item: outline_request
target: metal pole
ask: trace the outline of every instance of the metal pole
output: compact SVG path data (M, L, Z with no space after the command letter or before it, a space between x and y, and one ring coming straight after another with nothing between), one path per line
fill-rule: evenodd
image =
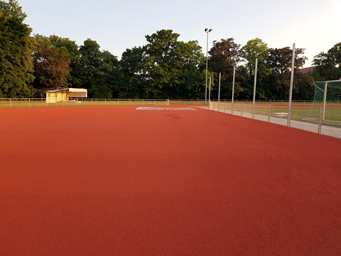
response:
M254 85L253 100L252 114L252 118L254 119L255 107L255 101L256 93L257 77L258 62L258 58L256 58L255 65L255 70Z
M243 116L243 103L241 103L241 116Z
M225 99L224 108L224 113L226 113L226 101Z
M268 122L270 122L271 110L271 104L269 104L268 118Z
M207 84L208 68L208 32L206 32L207 34L207 39L206 54L206 78L205 93L205 105L207 101Z
M209 110L210 108L210 102L211 88L211 76L209 79L209 96L208 94L209 102Z
M323 113L322 120L325 120L325 114L326 104L327 90L328 83L326 81L325 84L324 92L323 105Z
M218 98L218 113L220 109L220 96L221 82L221 73L219 73L219 83Z
M288 115L287 126L290 127L291 121L291 110L292 94L293 86L294 74L294 70L295 54L295 43L293 44L292 59L292 63L291 74L290 87L289 96L289 100Z
M318 130L318 134L321 134L321 129L323 114L323 110L324 109L320 108L319 119Z
M235 63L233 66L233 77L232 92L232 97L231 104L232 102L231 109L231 114L233 114L234 97L234 93L235 81Z

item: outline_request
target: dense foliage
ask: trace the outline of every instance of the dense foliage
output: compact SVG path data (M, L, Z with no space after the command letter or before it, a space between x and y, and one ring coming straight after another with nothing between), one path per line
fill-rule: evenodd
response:
M82 45L78 46L74 41L54 35L48 37L40 35L31 35L31 30L28 25L24 23L26 16L16 0L9 0L8 3L0 0L0 97L28 97L35 91L65 87L82 88L87 88L89 97L102 98L140 98L201 99L205 98L206 60L197 41L184 42L179 40L180 35L170 30L161 30L151 35L146 35L146 45L126 50L122 55L121 60L107 51L101 51L100 46L97 42L91 39L86 39ZM234 66L236 70L235 85L235 99L252 99L255 71L256 58L258 59L257 86L256 99L284 100L288 99L292 61L292 51L289 47L279 48L268 48L267 44L258 38L250 40L243 46L234 42L234 38L227 38L215 43L209 51L208 76L212 78L212 97L216 99L218 92L218 77L221 72L221 98L227 99L231 98L233 73ZM304 65L307 59L304 55L304 49L300 48L296 49L295 62L295 73L293 99L298 100L308 100L313 98L313 84L315 80L332 80L341 78L341 43L338 43L326 53L322 52L314 57L313 63L316 67L310 74L303 74L300 70Z
M0 0L0 97L25 97L30 96L30 85L33 81L34 78L33 73L33 65L31 57L31 53L33 48L33 41L30 35L32 30L23 22L26 16L22 11L16 0L11 0L7 3Z

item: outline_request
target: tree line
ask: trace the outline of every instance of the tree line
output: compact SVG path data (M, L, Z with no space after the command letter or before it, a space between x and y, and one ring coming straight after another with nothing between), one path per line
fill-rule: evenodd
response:
M197 41L184 42L179 40L180 35L170 30L161 30L151 35L145 36L147 43L143 46L127 49L122 55L121 60L107 51L101 51L100 46L96 41L89 39L85 40L82 45L78 46L75 41L53 35L47 37L39 34L31 35L32 29L24 23L26 16L16 0L10 0L6 2L0 0L0 98L30 97L45 90L67 87L87 89L89 97L96 98L138 98L201 99L205 98L206 59ZM234 42L233 37L216 41L209 51L208 68L208 75L212 82L212 97L217 97L218 91L218 74L221 73L221 98L226 99L231 98L233 73L233 67L236 66L235 89L235 99L252 99L255 70L255 60L258 59L257 85L257 99L288 100L292 57L292 51L289 47L279 48L268 48L267 44L258 38L250 40L243 46ZM341 78L341 43L338 43L326 53L322 52L314 57L313 63L316 67L310 74L303 74L299 71L307 59L304 55L304 48L296 48L295 63L295 73L293 99L298 100L308 100L313 98L313 84L315 80L333 80Z

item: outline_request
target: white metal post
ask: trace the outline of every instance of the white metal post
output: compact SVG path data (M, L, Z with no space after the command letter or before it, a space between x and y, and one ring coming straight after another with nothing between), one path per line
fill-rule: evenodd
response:
M235 81L235 63L233 66L233 76L232 91L232 99L231 104L232 102L231 109L231 114L233 114L234 98Z
M208 97L209 101L209 110L210 108L210 102L211 88L211 76L209 79L209 93Z
M291 77L290 83L289 100L288 115L287 126L290 127L291 121L291 110L292 94L293 88L294 72L295 56L295 42L293 45L292 56L292 60Z
M318 134L321 134L321 130L323 115L323 110L324 109L320 108L319 119L318 130Z
M218 98L218 113L220 110L220 96L221 82L221 73L219 73L219 83Z
M328 82L325 82L324 92L323 105L323 113L322 120L325 120L325 114L326 106L327 90Z
M257 76L258 62L258 58L256 58L255 65L255 70L254 85L253 100L252 114L252 118L254 119L255 107L255 102L256 92Z
M268 122L270 122L271 112L271 104L269 104L268 118Z

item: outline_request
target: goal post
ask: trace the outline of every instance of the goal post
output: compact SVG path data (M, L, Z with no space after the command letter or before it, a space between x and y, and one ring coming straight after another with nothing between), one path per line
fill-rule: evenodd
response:
M323 112L322 115L322 120L326 120L326 110L328 105L332 106L333 107L338 106L341 101L341 80L331 80L329 81L318 81L314 82L314 93L313 106L316 107L320 106L321 107Z

